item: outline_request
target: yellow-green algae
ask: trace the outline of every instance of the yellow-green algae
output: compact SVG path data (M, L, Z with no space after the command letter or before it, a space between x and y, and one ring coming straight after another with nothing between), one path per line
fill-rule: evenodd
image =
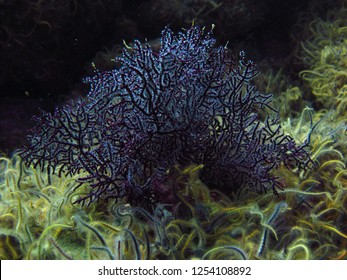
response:
M301 43L301 49L299 56L303 63L309 67L300 72L302 79L307 82L311 92L315 95L315 99L326 107L337 106L336 110L342 114L346 107L345 101L345 97L347 93L347 8L343 0L336 3L341 3L340 6L327 12L327 20L317 17L308 24L308 39Z
M169 171L173 174L170 184L174 188L179 201L174 213L167 212L162 204L152 213L123 204L108 205L100 203L84 208L71 204L79 194L73 191L76 177L59 177L53 174L49 185L47 176L39 170L22 165L17 157L10 159L1 157L1 206L0 210L1 238L0 259L337 259L346 258L346 229L341 227L346 219L346 194L347 172L345 165L331 143L325 144L326 140L322 140L317 146L319 163L308 177L295 175L284 168L279 170L278 175L283 177L286 187L278 198L271 193L263 195L244 189L232 197L207 188L197 177L202 166L190 166L182 170L176 167Z

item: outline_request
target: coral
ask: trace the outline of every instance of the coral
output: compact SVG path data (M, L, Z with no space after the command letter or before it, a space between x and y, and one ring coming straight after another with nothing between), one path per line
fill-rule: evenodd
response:
M36 119L37 125L29 138L30 144L20 152L21 157L30 165L45 167L49 174L59 166L59 173L75 174L83 170L89 174L79 179L80 184L90 183L90 193L78 199L82 203L111 198L119 199L124 197L133 205L148 205L155 201L155 189L166 176L166 170L175 165L203 164L202 179L212 187L217 186L230 192L247 185L259 191L273 190L276 194L280 184L271 173L281 165L291 168L305 169L311 161L305 149L306 143L297 146L293 139L282 132L276 116L267 116L263 122L258 120L261 109L270 107L271 95L261 93L250 83L257 73L253 62L246 60L243 53L235 60L226 47L214 47L215 41L212 37L212 30L208 32L194 25L185 32L174 35L168 27L163 31L160 51L155 53L147 43L144 47L136 40L133 47L125 47L122 56L115 59L122 66L118 69L104 72L96 71L95 76L84 79L91 87L87 97L76 100L61 108L56 108L54 115L44 112Z

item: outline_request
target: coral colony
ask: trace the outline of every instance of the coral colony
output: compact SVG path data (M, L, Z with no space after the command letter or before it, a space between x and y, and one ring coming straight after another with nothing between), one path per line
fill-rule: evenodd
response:
M136 40L131 47L125 45L122 56L115 59L121 66L113 71L100 72L96 70L94 76L84 79L91 86L87 97L72 101L52 114L44 112L36 119L36 126L29 137L30 144L19 153L28 165L33 164L50 173L55 172L74 175L83 171L85 175L77 179L80 186L87 183L90 192L80 196L75 202L89 205L93 202L113 198L117 201L121 199L135 206L149 206L161 201L160 197L161 186L173 166L203 165L200 176L205 183L227 193L246 187L262 192L270 190L276 193L281 187L279 180L272 174L279 166L304 169L312 162L306 150L307 141L299 145L281 130L275 110L270 106L272 95L258 92L251 82L257 74L255 63L246 59L243 51L235 58L225 46L216 47L212 32L196 26L176 35L168 28L163 29L160 50L155 52L148 43L142 44ZM261 121L259 113L265 109L272 113Z

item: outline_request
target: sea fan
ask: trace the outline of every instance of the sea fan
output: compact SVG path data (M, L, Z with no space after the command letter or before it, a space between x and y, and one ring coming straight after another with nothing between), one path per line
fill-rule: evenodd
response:
M272 173L282 163L288 167L306 168L311 160L305 149L307 143L298 146L292 138L281 131L275 111L270 107L271 95L261 93L250 83L257 73L254 62L245 59L243 51L236 60L225 46L216 47L211 30L207 32L196 25L176 35L168 28L163 29L160 50L155 52L148 43L142 44L135 40L132 47L126 46L121 57L115 59L120 65L119 69L104 72L96 71L94 76L84 79L91 86L87 96L55 110L54 114L44 112L36 118L37 124L29 138L30 144L19 153L27 163L37 165L49 172L56 170L73 174L83 170L89 174L78 180L82 183L87 182L90 186L90 193L77 201L90 203L103 198L123 198L131 204L149 204L155 202L155 187L165 179L166 170L175 165L203 164L202 179L210 185L232 190L247 186L263 191L271 189L275 192L280 185ZM261 121L258 114L264 108L272 109L274 116Z

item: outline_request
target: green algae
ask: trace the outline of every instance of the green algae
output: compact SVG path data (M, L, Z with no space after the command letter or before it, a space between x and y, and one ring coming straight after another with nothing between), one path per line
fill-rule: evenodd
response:
M347 237L343 230L343 222L346 218L347 169L338 157L318 164L307 176L285 173L285 179L290 182L277 198L271 193L263 195L248 190L242 190L232 198L216 190L210 190L199 179L199 171L203 166L192 166L182 169L175 167L167 172L174 174L172 182L178 199L177 205L168 207L160 204L152 214L143 209L120 203L109 206L98 205L88 208L77 207L73 203L75 181L73 177L59 177L53 174L48 185L48 178L38 170L21 165L17 157L12 159L2 158L0 223L1 227L0 239L1 245L0 255L2 259L322 259L330 259L345 258Z

